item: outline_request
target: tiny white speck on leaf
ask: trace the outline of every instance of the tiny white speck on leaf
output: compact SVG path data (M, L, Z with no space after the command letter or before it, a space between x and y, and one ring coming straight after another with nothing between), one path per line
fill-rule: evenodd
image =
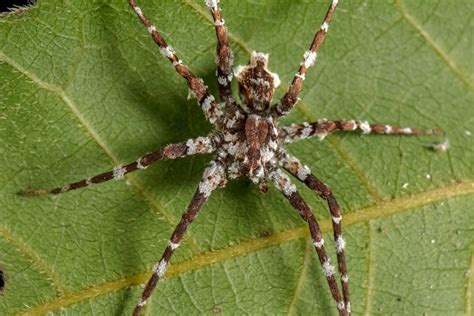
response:
M446 140L440 143L436 143L428 145L426 146L428 147L435 151L440 152L446 152L449 148L449 142L446 138Z

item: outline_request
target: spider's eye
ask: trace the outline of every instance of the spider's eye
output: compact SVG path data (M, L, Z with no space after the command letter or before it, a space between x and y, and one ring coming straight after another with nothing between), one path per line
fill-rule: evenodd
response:
M268 110L275 89L280 83L278 75L271 72L267 69L268 59L268 54L252 52L250 63L245 66L239 66L235 71L235 75L238 80L239 88L239 93L245 108L252 112L260 112Z

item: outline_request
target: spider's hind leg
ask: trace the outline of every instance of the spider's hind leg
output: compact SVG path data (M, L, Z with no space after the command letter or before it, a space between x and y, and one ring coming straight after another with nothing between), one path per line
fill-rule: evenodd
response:
M288 176L278 169L270 173L269 177L275 186L298 212L300 215L308 224L312 240L324 273L330 289L331 294L337 305L337 308L340 316L345 316L350 314L342 297L337 284L334 274L335 267L331 264L326 252L324 245L324 240L318 223L311 209L297 191L295 186L291 182Z
M285 170L286 170L307 186L318 194L322 198L326 200L331 214L338 264L341 280L342 292L345 305L348 313L351 314L350 306L349 283L345 255L345 241L342 236L342 219L340 207L331 190L328 186L313 175L308 167L304 165L296 158L285 153L283 153L280 162Z
M190 139L186 142L171 144L161 148L142 157L137 159L137 160L124 166L119 165L112 170L75 182L51 189L41 189L26 191L21 191L17 194L24 196L28 196L65 193L66 192L88 186L93 184L97 184L114 179L119 180L123 178L125 174L132 172L139 169L144 169L156 161L161 160L173 159L183 157L190 155L205 153L212 153L215 149L215 142L218 142L218 138L214 139L210 137L199 137L194 139Z
M216 188L224 186L226 180L225 177L225 168L223 164L219 162L211 161L211 162L204 172L203 176L195 193L180 221L173 232L166 248L159 262L155 264L152 275L148 281L142 294L142 295L133 312L133 316L138 316L149 298L152 294L159 280L164 275L171 258L175 250L180 244L188 227L194 220L204 204L211 194Z

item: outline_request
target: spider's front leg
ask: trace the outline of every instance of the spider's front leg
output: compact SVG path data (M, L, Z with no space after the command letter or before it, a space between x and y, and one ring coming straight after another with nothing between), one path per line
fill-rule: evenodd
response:
M153 292L160 278L164 275L170 260L175 250L180 244L188 227L193 221L210 195L217 187L221 187L225 185L226 178L225 173L225 167L220 161L211 161L209 165L204 172L198 187L191 201L177 226L172 234L167 246L159 262L154 266L152 275L147 283L142 295L133 312L133 316L139 316L142 309Z
M340 316L350 315L349 313L339 290L334 274L335 268L330 262L325 250L323 237L317 221L311 209L296 190L296 187L291 182L288 176L279 169L272 171L269 175L269 177L278 190L280 190L284 196L297 211L300 215L308 224L312 240L321 265L329 286L331 294L337 305L337 307Z
M340 207L331 190L327 185L315 177L307 166L302 164L298 159L283 152L280 159L280 163L283 167L286 170L307 186L318 194L322 198L326 200L331 214L338 264L341 280L342 292L344 301L348 314L351 314L349 291L349 277L348 277L344 250L345 248L345 241L342 236L342 219Z
M233 54L229 45L227 31L224 25L225 21L222 17L222 13L218 5L219 0L206 0L206 3L210 10L213 18L217 40L217 46L216 50L217 56L217 69L216 73L217 77L220 98L227 104L233 104L234 102L232 97L231 84L233 77L232 69L233 61Z
M337 131L348 132L360 132L364 134L391 135L411 135L415 136L440 134L444 132L438 128L426 129L403 127L394 126L385 124L375 123L370 124L366 121L354 120L333 120L321 119L316 122L307 122L300 124L293 124L288 127L283 127L280 129L279 136L285 143L288 143L316 136L322 140L327 136Z
M273 109L275 115L279 116L283 116L289 113L298 101L298 95L302 88L306 73L309 67L313 66L316 60L317 53L326 36L332 17L337 6L338 0L333 0L327 11L322 24L321 24L320 29L315 35L309 50L304 53L304 59L294 77L289 89Z
M146 17L140 7L137 5L136 0L127 0L140 20L145 26L155 42L159 47L161 54L169 60L175 68L176 72L186 80L191 95L196 98L208 120L213 124L220 126L224 125L224 113L218 106L214 98L210 93L207 86L205 85L203 80L192 73L190 69L179 59L172 47L168 45L153 23Z
M117 166L112 170L72 183L51 189L41 189L26 191L21 191L17 194L27 196L64 193L72 190L88 186L93 184L97 184L111 180L119 180L123 178L125 174L141 169L145 169L150 165L157 161L162 160L174 159L190 155L210 153L214 152L221 140L216 136L210 136L208 137L200 137L180 143L168 145L139 158L135 161L124 166L121 165Z

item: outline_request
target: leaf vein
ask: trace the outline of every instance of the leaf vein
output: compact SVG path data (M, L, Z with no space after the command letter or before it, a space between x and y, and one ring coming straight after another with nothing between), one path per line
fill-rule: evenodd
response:
M104 152L112 161L116 165L120 164L119 160L93 127L86 119L66 93L60 88L49 83L45 82L6 55L0 50L0 60L8 64L34 82L38 87L47 91L59 97L66 104L73 114L84 128L88 135ZM133 177L129 176L128 180L143 197L157 210L173 228L178 221L178 220L174 215L163 207L160 202L156 199ZM193 239L189 233L186 238L189 247L193 253L199 253L199 248Z
M471 92L474 91L474 84L464 72L459 68L455 62L451 60L449 56L436 42L430 35L419 23L415 18L408 13L406 9L401 0L396 0L395 4L404 18L408 23L411 26L419 33L426 42L430 48L432 48L434 51L441 59L462 82L468 86Z
M305 277L308 269L309 263L311 257L310 254L313 248L311 243L306 239L306 245L305 250L304 257L301 270L298 279L293 295L293 297L288 307L288 311L287 315L297 315L296 307L298 303L298 299L300 296L304 286L306 279Z
M63 296L65 292L63 287L60 284L59 279L54 272L54 271L49 268L47 263L35 252L25 243L18 237L11 232L4 226L0 224L0 235L16 249L20 253L24 256L30 259L34 266L39 269L40 272L44 272L47 276L47 278L50 282L55 291L59 296Z

